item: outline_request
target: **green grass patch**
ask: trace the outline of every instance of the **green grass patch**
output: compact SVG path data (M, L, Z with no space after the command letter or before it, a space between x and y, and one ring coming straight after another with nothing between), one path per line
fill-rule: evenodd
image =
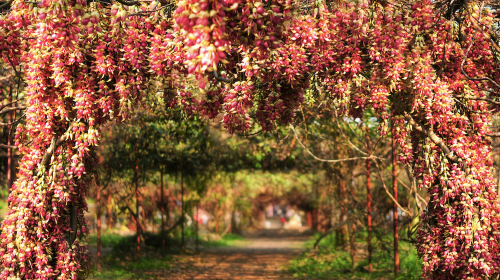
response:
M112 247L112 252L108 255L102 258L101 263L102 267L101 272L95 271L90 279L114 279L118 280L147 279L154 279L153 275L172 268L172 264L176 260L174 256L170 255L163 257L160 255L162 243L160 234L144 233L144 241L141 247L141 254L143 257L139 260L135 259L136 236L123 236L115 234L103 233L101 236L101 243L102 247ZM244 244L247 240L238 235L228 234L220 238L206 241L201 235L199 241L200 247L229 247L238 244ZM169 254L176 254L180 252L180 236L176 235L172 236L167 235L165 239L167 252ZM185 241L193 246L196 236L193 232L186 230ZM97 240L97 236L94 234L90 236L90 246L96 246Z
M159 257L144 257L139 260L129 257L118 256L117 254L112 254L102 259L102 272L95 271L91 278L92 279L114 279L118 280L139 279L155 279L150 274L155 271L162 270L167 270L172 268L172 262L176 260L173 256Z
M103 233L105 234L101 234L101 246L104 247L114 247L122 243L127 239L130 239L130 236L124 236L116 234L111 234ZM95 234L91 234L90 237L90 245L92 245L96 246L97 244L97 235Z
M240 246L245 244L249 241L239 235L231 234L227 234L222 237L215 239L207 241L206 240L200 241L200 245L204 247L231 247L235 246L240 245Z
M378 240L376 237L372 239L374 245L372 262L374 271L371 273L368 272L368 259L358 260L355 264L353 269L350 252L343 252L340 247L336 248L334 244L334 238L326 237L320 243L317 250L311 249L316 239L319 235L314 239L309 241L305 244L308 249L298 257L291 261L287 268L284 269L285 272L299 279L389 279L414 280L421 279L421 261L418 257L414 245L400 241L399 249L400 255L400 272L397 278L394 277L393 270L393 254L387 249L392 249L392 238L389 236L383 236L383 240ZM358 248L366 248L365 241L362 235L356 241ZM381 246L383 241L389 248Z

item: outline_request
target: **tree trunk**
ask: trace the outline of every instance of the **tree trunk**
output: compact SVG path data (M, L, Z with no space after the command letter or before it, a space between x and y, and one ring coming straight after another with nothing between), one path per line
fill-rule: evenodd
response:
M184 225L184 192L183 173L183 156L181 156L181 215L182 219L181 226L181 250L185 250L185 244Z
M197 203L196 206L196 218L197 218L195 222L196 230L196 251L199 251L199 218L200 220L199 213L199 203Z
M371 189L371 160L367 158L366 163L366 175L367 179L366 183L367 189L367 215L368 237L367 243L368 251L368 268L370 273L374 272L373 271L372 258L372 246L371 242L372 228L372 219L371 210L372 212L371 206L372 202ZM370 144L369 129L367 125L366 130L367 152L370 153Z
M215 230L218 235L219 233L219 207L218 202L216 199L215 212Z
M163 167L160 168L161 182L160 195L161 215L161 230L162 250L162 255L165 256L165 223L164 219L165 211L164 192L163 170Z
M13 161L13 151L11 148L7 148L7 197L10 192L11 186L12 188L13 178L13 167L12 169ZM6 128L8 129L7 140L7 145L12 145L12 126L10 125ZM9 124L13 122L13 113L15 112L9 112L7 115L7 123L10 123ZM11 103L12 101L12 87L9 88L9 93L8 102ZM3 192L2 193L2 197L4 197Z
M352 220L350 239L350 248L351 254L352 268L353 272L355 268L355 256L356 252L355 243L356 225L356 221L353 217ZM354 181L351 182L353 182L352 187L352 195L354 199L356 193L355 191L354 182Z
M319 216L318 209L316 208L312 210L312 226L313 230L317 231L319 226Z
M341 176L340 178L339 185L339 195L341 202L341 214L340 221L341 223L345 221L346 217L346 201L345 184L344 180ZM346 229L345 225L342 225L340 229L341 235L341 241L342 249L345 253L347 250L346 237Z
M307 211L307 226L312 229L313 229L312 211Z
M136 211L135 215L136 229L136 244L137 252L136 256L139 260L141 257L140 253L141 249L141 229L140 222L139 217L140 219L139 207L140 203L139 182L139 170L138 149L138 143L136 143L136 165L134 171L135 190L136 202Z
M397 154L397 149L396 142L394 138L395 130L394 123L392 126L392 162L393 168L392 172L393 178L393 196L395 201L393 206L394 212L393 231L394 229L394 273L396 277L399 271L399 264L398 237L398 207L396 203L397 199L397 162L396 158Z
M107 227L108 231L111 230L112 226L112 222L111 205L111 192L110 187L108 184L107 199Z
M238 229L236 225L235 216L235 209L233 209L231 213L231 222L230 220L231 226L231 231L229 231L233 234L238 234ZM260 215L260 212L259 213Z
M100 199L101 195L99 175L97 173L96 178L96 219L97 239L97 267L98 271L101 271L101 218Z

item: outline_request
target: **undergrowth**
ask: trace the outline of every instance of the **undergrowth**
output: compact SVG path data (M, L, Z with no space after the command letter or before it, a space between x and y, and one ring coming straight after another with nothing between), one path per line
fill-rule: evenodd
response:
M321 241L317 249L312 249L315 239L305 243L308 249L298 257L291 261L289 265L284 271L296 278L301 279L389 279L414 280L421 279L421 260L418 258L416 249L413 245L403 241L399 242L400 271L397 277L394 277L393 266L393 259L392 246L385 247L383 244L392 244L392 237L388 235L382 237L380 241L376 237L372 239L372 244L374 245L372 261L373 267L373 273L368 273L368 260L366 259L366 240L362 234L356 239L357 253L359 254L353 267L349 251L344 252L340 246L335 246L334 238L326 238ZM362 254L359 249L365 250Z
M145 233L141 249L141 259L137 261L136 254L136 235L126 236L103 233L101 236L101 248L112 247L112 252L101 259L101 273L95 268L91 279L112 279L121 280L144 279L154 279L163 274L167 270L171 269L174 262L177 258L171 255L180 253L181 241L180 236L175 235L171 236L166 236L166 242L167 256L161 256L161 249L162 243L160 234ZM207 247L230 247L237 243L244 243L245 239L238 235L229 234L217 239L213 237L207 241L202 237L199 238L199 242L200 248ZM186 230L185 240L188 245L188 253L194 253L195 236L194 232ZM90 246L96 246L97 238L95 234L90 236Z

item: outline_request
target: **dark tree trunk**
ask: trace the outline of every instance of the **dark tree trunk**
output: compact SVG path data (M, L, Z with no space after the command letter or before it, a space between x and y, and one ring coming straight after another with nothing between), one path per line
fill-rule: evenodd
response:
M11 148L7 148L7 197L9 193L13 183L13 166L12 168L13 162L13 151ZM12 127L10 124L8 127L7 141L7 145L12 145ZM15 112L9 112L7 115L7 119L9 124L13 122L13 113ZM8 102L11 103L12 101L12 87L9 88L9 93ZM3 197L3 193L2 191L2 195Z
M184 209L185 211L184 204L184 192L183 173L183 156L181 156L181 220L182 218L181 227L181 250L185 250L185 243L184 224Z
M164 257L165 253L165 223L164 219L165 211L164 192L163 170L163 167L160 168L161 182L160 195L161 215L161 230L162 250L162 254Z
M97 173L96 178L96 219L97 239L97 267L98 271L101 271L101 214L100 199L101 195L100 184L99 176Z
M219 214L220 210L219 209L218 201L216 201L215 210L215 230L218 235L219 233L219 218L220 220Z
M339 196L341 200L341 218L340 223L344 222L346 218L346 194L344 178L340 177L339 186L340 196ZM345 225L342 225L340 229L341 235L341 241L342 249L345 253L347 250L346 237L346 229Z
M398 243L399 239L398 234L398 207L396 203L397 201L397 162L396 158L397 154L397 149L396 142L394 138L395 130L394 123L392 129L392 162L393 168L392 172L393 178L393 185L394 207L393 205L394 215L393 227L394 233L394 274L397 275L399 271L399 256Z
M350 248L351 254L352 268L353 272L355 268L355 260L356 250L355 243L356 225L356 221L353 217L352 220L350 239ZM353 198L354 198L356 194L354 184L352 186L352 194Z
M139 217L140 219L139 207L140 203L139 182L139 172L138 147L138 143L136 143L136 165L134 171L135 190L136 202L135 216L136 228L136 242L137 256L136 254L137 259L141 259L141 229L140 222Z
M111 205L111 191L109 186L108 184L107 199L107 227L109 231L112 227L112 222Z
M197 218L195 222L196 230L196 251L199 251L199 219L200 221L199 212L199 203L197 203L196 206L196 216Z
M371 206L372 202L371 189L371 160L367 158L366 163L366 175L367 179L366 183L367 189L367 215L368 237L367 243L368 251L368 268L370 273L374 272L373 271L372 258L372 246L371 242L372 228L372 217L371 210L372 212ZM367 152L370 153L370 144L369 129L367 125L366 130Z

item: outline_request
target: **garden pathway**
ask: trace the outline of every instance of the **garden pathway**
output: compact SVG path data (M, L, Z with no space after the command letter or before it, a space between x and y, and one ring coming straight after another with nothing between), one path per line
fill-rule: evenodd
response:
M286 266L292 259L304 250L304 243L311 238L307 232L293 231L267 230L269 231L260 231L246 238L246 241L236 242L232 247L214 248L204 249L198 254L179 256L173 268L167 271L159 272L151 272L159 274L151 275L157 279L172 279L187 280L202 279L213 280L246 279L294 279L282 272L282 268Z

